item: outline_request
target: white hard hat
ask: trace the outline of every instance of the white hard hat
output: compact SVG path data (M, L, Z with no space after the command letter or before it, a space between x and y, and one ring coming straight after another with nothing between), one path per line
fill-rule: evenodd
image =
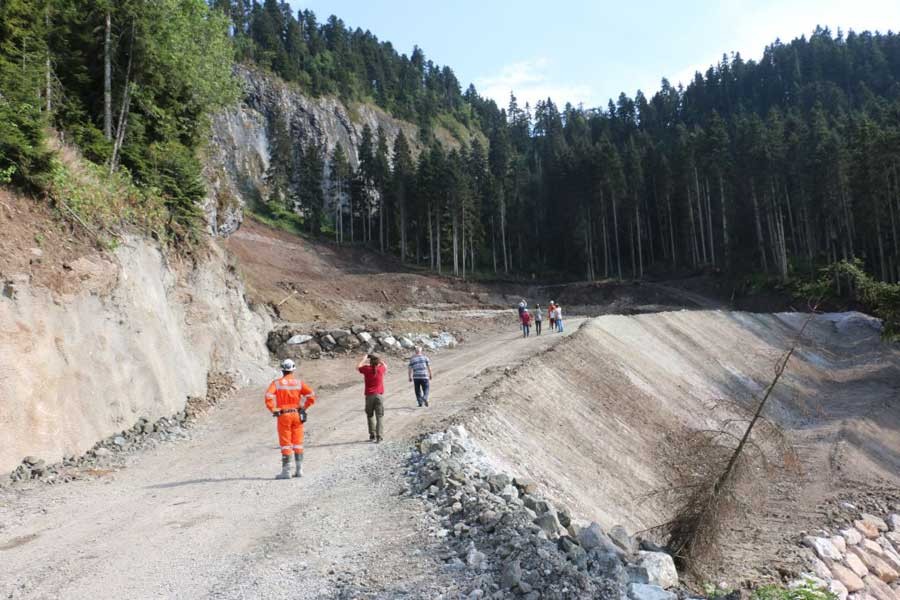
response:
M296 367L295 362L291 359L284 359L281 364L281 370L285 372L291 372L295 371Z

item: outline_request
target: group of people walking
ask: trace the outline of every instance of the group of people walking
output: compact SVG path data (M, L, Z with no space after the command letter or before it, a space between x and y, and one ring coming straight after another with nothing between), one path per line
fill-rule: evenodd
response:
M281 364L282 375L270 383L265 395L265 405L277 422L277 428L282 460L282 469L275 479L287 479L303 476L303 456L304 424L307 420L306 411L316 403L315 392L295 375L296 365L292 359L285 359ZM370 442L379 443L383 440L384 392L384 377L388 369L386 362L378 355L369 353L362 357L356 368L363 377L364 383L365 408ZM418 407L429 407L430 382L433 377L430 359L424 354L422 346L417 346L408 363L408 379L412 383Z
M529 311L526 300L522 299L518 306L519 321L523 332L523 337L530 337L532 325L534 327L536 335L541 335L544 316L544 312L540 304L536 305L533 311ZM550 331L563 332L562 308L552 299L547 307L547 316L550 323Z

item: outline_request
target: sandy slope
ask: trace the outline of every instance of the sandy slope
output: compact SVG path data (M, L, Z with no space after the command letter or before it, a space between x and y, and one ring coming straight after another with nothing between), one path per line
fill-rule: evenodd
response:
M164 446L136 458L128 468L100 480L37 489L17 496L3 495L0 512L0 596L14 598L323 597L354 594L357 589L387 598L405 592L430 596L455 589L456 583L440 570L438 553L424 553L433 542L420 527L419 501L397 495L404 482L404 462L410 439L471 404L473 396L503 375L505 369L563 339L558 335L522 340L511 327L435 356L436 381L432 409L417 409L403 366L395 361L388 380L386 436L389 442L378 446L366 442L361 383L350 360L311 362L301 375L321 391L321 400L311 412L307 441L306 478L284 482L271 480L279 465L274 423L262 406L262 389L248 389L213 413L189 441ZM570 332L578 323L570 320Z
M543 491L583 518L594 519L607 528L622 523L631 533L666 522L671 516L670 500L656 493L673 485L668 461L679 456L678 434L691 430L719 428L726 419L745 416L734 409L755 407L755 397L771 380L776 359L791 345L806 315L796 313L768 315L718 311L682 311L633 316L610 315L591 320L564 344L526 365L491 391L492 398L468 418L469 430L514 472L524 473L543 483ZM815 317L770 404L767 416L782 426L799 454L800 471L778 471L769 479L760 478L754 494L769 501L758 505L750 520L736 525L725 548L726 566L721 575L733 584L799 567L791 548L801 533L825 525L829 501L900 490L900 346L881 343L864 316L848 319L824 315ZM778 465L782 457L772 451L768 459Z

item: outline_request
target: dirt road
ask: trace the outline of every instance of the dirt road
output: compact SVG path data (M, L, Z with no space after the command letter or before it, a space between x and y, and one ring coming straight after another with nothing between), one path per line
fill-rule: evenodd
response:
M0 496L0 594L5 598L201 598L441 597L459 590L453 574L442 570L439 553L428 551L437 543L422 526L420 501L400 494L405 481L404 467L411 440L471 404L477 393L504 375L504 371L565 337L555 333L523 340L512 327L472 337L464 346L434 356L435 377L431 409L417 409L403 362L392 360L386 383L386 444L368 444L363 410L362 383L350 359L306 363L300 375L320 391L320 400L310 412L306 444L306 476L300 480L274 481L280 463L274 423L264 410L261 388L247 389L210 415L186 442L168 444L135 457L129 467L100 479ZM577 330L580 320L568 320L568 332Z

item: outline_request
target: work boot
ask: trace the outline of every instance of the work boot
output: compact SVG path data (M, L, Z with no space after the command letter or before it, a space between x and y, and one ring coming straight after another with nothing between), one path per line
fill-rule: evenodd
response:
M282 455L282 471L274 478L279 479L287 479L291 478L290 466L290 462L291 458L290 455Z
M294 476L298 478L303 476L303 454L295 454L295 471Z

